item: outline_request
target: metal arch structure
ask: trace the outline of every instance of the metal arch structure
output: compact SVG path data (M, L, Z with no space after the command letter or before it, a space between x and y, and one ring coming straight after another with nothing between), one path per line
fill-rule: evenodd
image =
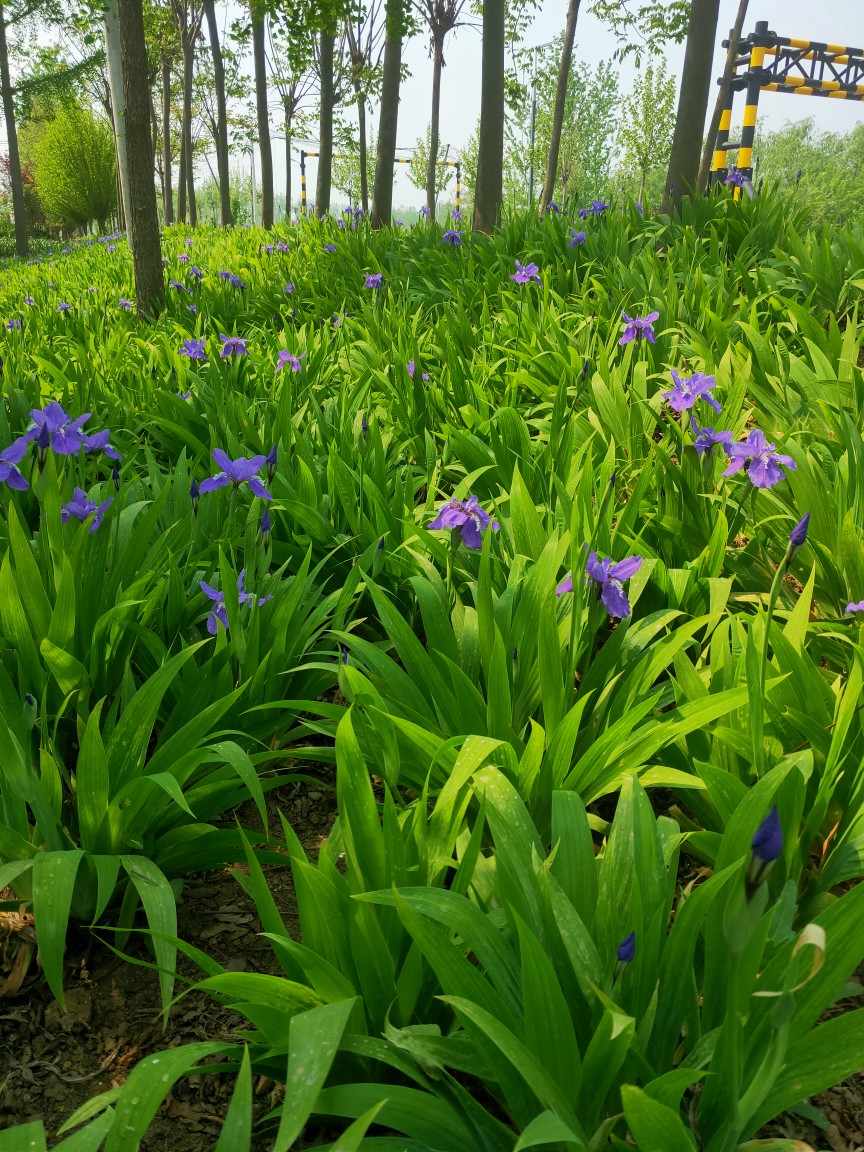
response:
M306 159L310 157L317 157L319 152L299 149L301 181L301 216L306 217L308 210L306 176ZM456 180L455 201L455 207L458 212L461 207L461 164L460 160L450 161L445 160L436 162L440 166L451 167L455 169ZM407 164L411 162L411 158L395 157L394 164ZM343 154L333 153L333 158L341 158Z
M727 152L738 149L738 168L750 185L753 175L753 148L760 92L767 91L864 102L864 49L830 43L784 37L770 30L767 22L758 22L753 32L739 42L728 94L717 132L710 184L722 182L728 173ZM729 134L735 94L741 91L746 93L740 141L729 142ZM728 39L722 46L729 47Z

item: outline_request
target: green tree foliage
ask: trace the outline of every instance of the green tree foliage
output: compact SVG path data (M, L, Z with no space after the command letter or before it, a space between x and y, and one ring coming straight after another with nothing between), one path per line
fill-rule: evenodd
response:
M610 61L600 61L594 69L584 61L573 65L569 75L563 127L555 182L556 199L562 201L573 195L584 197L600 194L610 188L620 101L617 73ZM531 99L529 88L525 98L509 116L506 128L505 203L514 208L526 207L528 170L532 158L529 146L530 134ZM551 135L561 36L553 45L543 51L538 58L536 123L533 159L536 182L545 169Z
M425 191L426 185L429 152L431 140L431 124L427 129L424 137L417 138L408 171L410 181L416 188ZM436 176L436 196L445 190L454 177L454 169L444 163L446 149L439 154ZM449 154L446 157L447 161L452 158Z
M788 124L775 131L758 130L754 152L757 162L756 179L764 178L768 186L765 194L770 194L771 186L787 188L797 185L800 170L799 194L813 221L843 223L860 214L861 189L864 184L864 124L859 124L848 134L820 133L811 118L800 122Z
M116 172L114 140L109 126L87 109L75 104L69 104L58 109L54 117L40 126L28 148L39 198L49 222L67 228L80 228L96 220L101 232L106 229L108 219L116 208Z
M676 86L674 77L668 74L665 60L661 59L657 64L649 62L637 78L631 93L622 105L618 139L623 154L622 163L625 176L633 175L638 188L638 199L643 201L647 188L653 200L659 192L652 185L661 181L668 166L674 128Z

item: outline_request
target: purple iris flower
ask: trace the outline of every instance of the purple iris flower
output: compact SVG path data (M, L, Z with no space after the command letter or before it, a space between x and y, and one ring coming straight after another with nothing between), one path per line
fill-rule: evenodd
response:
M748 177L745 171L733 167L728 173L723 184L734 186L739 188L743 186Z
M247 459L242 457L232 461L223 450L216 448L211 454L221 470L216 476L206 479L200 486L201 495L233 483L236 488L246 481L255 496L268 500L272 498L256 475L266 463L266 456L257 455Z
M193 303L187 306L188 311L193 314L197 314L197 305Z
M301 370L301 360L306 356L305 352L298 356L286 350L280 350L278 354L278 360L276 370L278 371L288 366L292 371L297 372Z
M689 378L681 377L676 370L672 368L671 373L674 385L671 390L663 393L663 397L674 411L679 413L693 407L698 399L702 397L717 413L721 412L721 406L711 394L711 389L717 385L714 377L698 372Z
M184 245L191 246L193 243L193 239L188 237L184 240Z
M133 302L121 297L118 303L118 307L128 312L133 308Z
M71 304L64 302L60 302L54 312L65 312L71 310Z
M430 213L428 206L422 205L419 209L419 213L422 217L427 218L429 217Z
M539 269L536 264L530 263L524 266L517 260L515 260L517 272L510 274L509 278L518 284L526 284L533 280L540 284Z
M82 442L85 452L96 451L103 451L106 456L113 460L122 462L122 458L109 443L110 432L107 429L91 435L84 434Z
M175 280L169 280L169 288L182 292L189 292L185 284L179 281Z
M200 282L203 279L204 273L199 267L192 265L188 271L190 276L192 276L195 280Z
M247 356L248 352L245 339L238 337L230 337L222 333L219 338L223 341L223 347L219 356L224 359L232 355Z
M24 302L26 305L33 306L36 302L34 297L29 295L24 297Z
M482 546L482 532L488 527L497 532L501 526L488 515L479 505L479 498L472 495L465 501L453 499L440 506L437 517L429 524L429 530L459 529L463 543L470 549L479 550Z
M461 246L462 242L460 231L453 229L446 229L442 236L442 242L450 244L454 246Z
M462 214L460 209L455 208L451 211L450 216L451 220L456 221L462 221Z
M284 289L285 293L291 295L295 290L295 286L294 282L289 282Z
M574 247L585 243L587 239L587 233L584 231L578 231L571 229L571 239L568 243L568 247Z
M600 598L610 616L620 619L630 617L631 608L623 587L623 582L632 577L641 567L643 560L641 556L631 557L616 563L610 558L599 560L595 552L591 550L586 565L586 574L597 586ZM557 596L572 591L572 577L569 573L556 589Z
M89 412L73 420L57 401L52 401L42 410L31 410L32 425L24 434L23 439L28 442L37 441L46 441L44 448L50 447L54 452L63 455L71 455L79 450L86 438L81 428L91 416Z
M756 488L771 488L785 478L780 464L793 472L796 468L795 462L790 456L775 452L775 445L767 441L763 432L759 430L752 430L743 442L726 445L725 451L732 461L722 475L726 477L736 474L750 461L748 468L748 476Z
M61 510L61 520L64 524L72 517L84 521L93 514L93 520L88 531L92 533L97 530L102 521L105 512L112 503L114 498L110 498L101 504L97 504L93 501L89 500L86 493L81 488L75 487L73 495L73 499L63 506Z
M337 247L335 243L329 243L324 245L323 251L327 252L331 252L336 251L336 247Z
M857 602L850 602L846 607L845 612L851 614L851 613L864 612L864 600Z
M190 262L191 258L187 253L183 252L178 255L178 261L186 263Z
M6 325L6 328L11 331L14 330L20 330L22 326L21 320L13 318L8 321Z
M404 227L404 221L401 219L397 218L394 223L395 227L399 228Z
M190 339L184 340L183 344L179 351L180 355L187 357L191 360L206 360L205 345L205 341L202 337L200 340Z
M5 483L9 488L20 491L28 488L29 484L16 466L23 458L29 447L29 442L23 437L19 437L9 446L0 452L0 483Z
M409 378L413 379L415 374L415 362L412 357L407 364L406 366ZM429 377L427 373L421 373L422 378L424 381L428 381Z
M203 581L199 581L199 585L205 596L213 602L213 607L207 621L207 630L212 635L216 634L220 622L227 631L229 625L227 611L224 600L224 593L213 588ZM245 575L245 568L240 573L238 580L238 600L241 605L251 600L254 606L256 602L259 607L271 600L273 596L258 597L254 594L246 591L244 587Z
M262 244L260 250L269 254L273 254L274 250L273 244Z
M714 447L719 444L727 445L731 443L733 435L731 431L725 431L715 432L712 426L699 429L694 417L691 416L691 427L695 437L693 445L699 457L706 452L712 452Z
M560 211L560 206L554 200L550 200L546 206L546 210L554 214L558 214Z
M644 210L642 201L636 201L635 204L638 214L642 215L644 214Z
M654 311L645 317L631 317L622 311L622 317L626 326L623 334L619 341L620 346L626 344L638 337L644 338L654 345L656 341L652 323L659 318L659 312Z
M377 273L375 274L367 274L365 277L364 287L374 289L381 289L383 278L383 273Z
M109 253L113 253L116 249L116 245L111 244L107 246L105 250Z

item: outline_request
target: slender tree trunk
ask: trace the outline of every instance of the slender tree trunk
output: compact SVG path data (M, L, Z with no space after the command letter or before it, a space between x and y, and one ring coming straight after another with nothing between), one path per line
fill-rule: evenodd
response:
M194 38L187 27L183 36L183 55L184 59L183 78L183 121L182 126L183 140L181 168L185 159L185 169L183 176L186 186L189 214L189 225L194 228L197 223L197 211L194 184L194 162L192 132L192 93L194 70Z
M365 97L355 85L359 130L359 153L361 192L361 203L364 214L368 216L369 206L368 174L367 167L367 137Z
M214 71L214 82L216 101L216 142L217 167L220 198L220 219L223 227L231 226L233 222L231 209L227 115L224 66L215 11L214 0L204 0L204 8L206 16Z
M6 35L6 23L4 10L0 5L0 85L2 85L2 103L8 141L9 170L13 208L16 248L16 255L24 260L29 254L29 245L23 184L18 144L13 95L10 76Z
M286 98L283 105L284 109L285 156L286 166L285 201L285 213L286 219L290 220L291 216L292 178L291 168L292 156L291 152L292 144L292 108L291 101Z
M440 99L443 62L443 39L435 34L433 48L433 78L430 129L430 142L427 166L426 187L426 204L430 215L430 219L434 221L436 217L437 185L437 166L440 132Z
M678 206L682 198L697 186L704 127L710 91L714 45L716 40L720 0L692 0L676 120L663 204L664 212Z
M316 185L315 214L319 219L328 213L330 206L332 174L334 86L334 59L335 33L331 25L321 30L319 40L320 93L319 118L319 150L317 180Z
M404 0L386 0L385 17L385 39L376 163L371 211L371 222L374 229L391 223L401 68L402 44L406 14Z
M699 188L704 192L707 188L712 165L713 155L722 113L730 88L738 46L747 12L749 0L739 0L739 5L731 35L722 79L719 89L701 160L698 179Z
M580 0L569 0L561 57L557 82L549 149L545 179L539 206L540 214L544 213L553 196L558 163L573 49Z
M167 55L162 54L162 139L164 180L163 189L163 213L166 226L174 223L173 191L172 186L171 121L171 66Z
M497 223L502 202L503 180L505 79L505 0L486 0L483 6L481 105L474 212L474 227L479 231L491 233Z
M132 253L138 314L155 317L161 305L164 291L156 191L154 179L154 156L150 131L150 92L148 78L148 61L143 18L143 0L117 0L126 134L128 141L128 189L131 208L127 221L130 248Z
M112 121L115 137L115 147L119 177L121 216L128 222L131 210L128 182L128 157L122 72L120 56L120 34L118 16L118 0L108 0L104 15L104 30L108 79L112 105Z
M252 18L253 51L255 78L258 139L261 165L261 224L264 229L271 229L273 225L274 192L272 154L267 91L267 76L265 46L265 12L250 0L250 11Z

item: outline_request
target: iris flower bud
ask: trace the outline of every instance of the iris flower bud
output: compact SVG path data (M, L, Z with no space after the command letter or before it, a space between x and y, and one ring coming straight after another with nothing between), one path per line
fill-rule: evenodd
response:
M190 489L190 495L192 506L193 514L197 516L200 490L197 482L193 479Z
M779 818L778 809L774 806L762 822L756 832L751 843L751 857L746 880L748 899L763 882L782 851L783 843L782 829Z
M265 550L269 549L271 541L271 520L269 510L265 508L261 521L260 528L263 545Z
M623 964L629 963L633 958L635 954L635 931L631 931L624 939L619 946L617 954L618 963Z

